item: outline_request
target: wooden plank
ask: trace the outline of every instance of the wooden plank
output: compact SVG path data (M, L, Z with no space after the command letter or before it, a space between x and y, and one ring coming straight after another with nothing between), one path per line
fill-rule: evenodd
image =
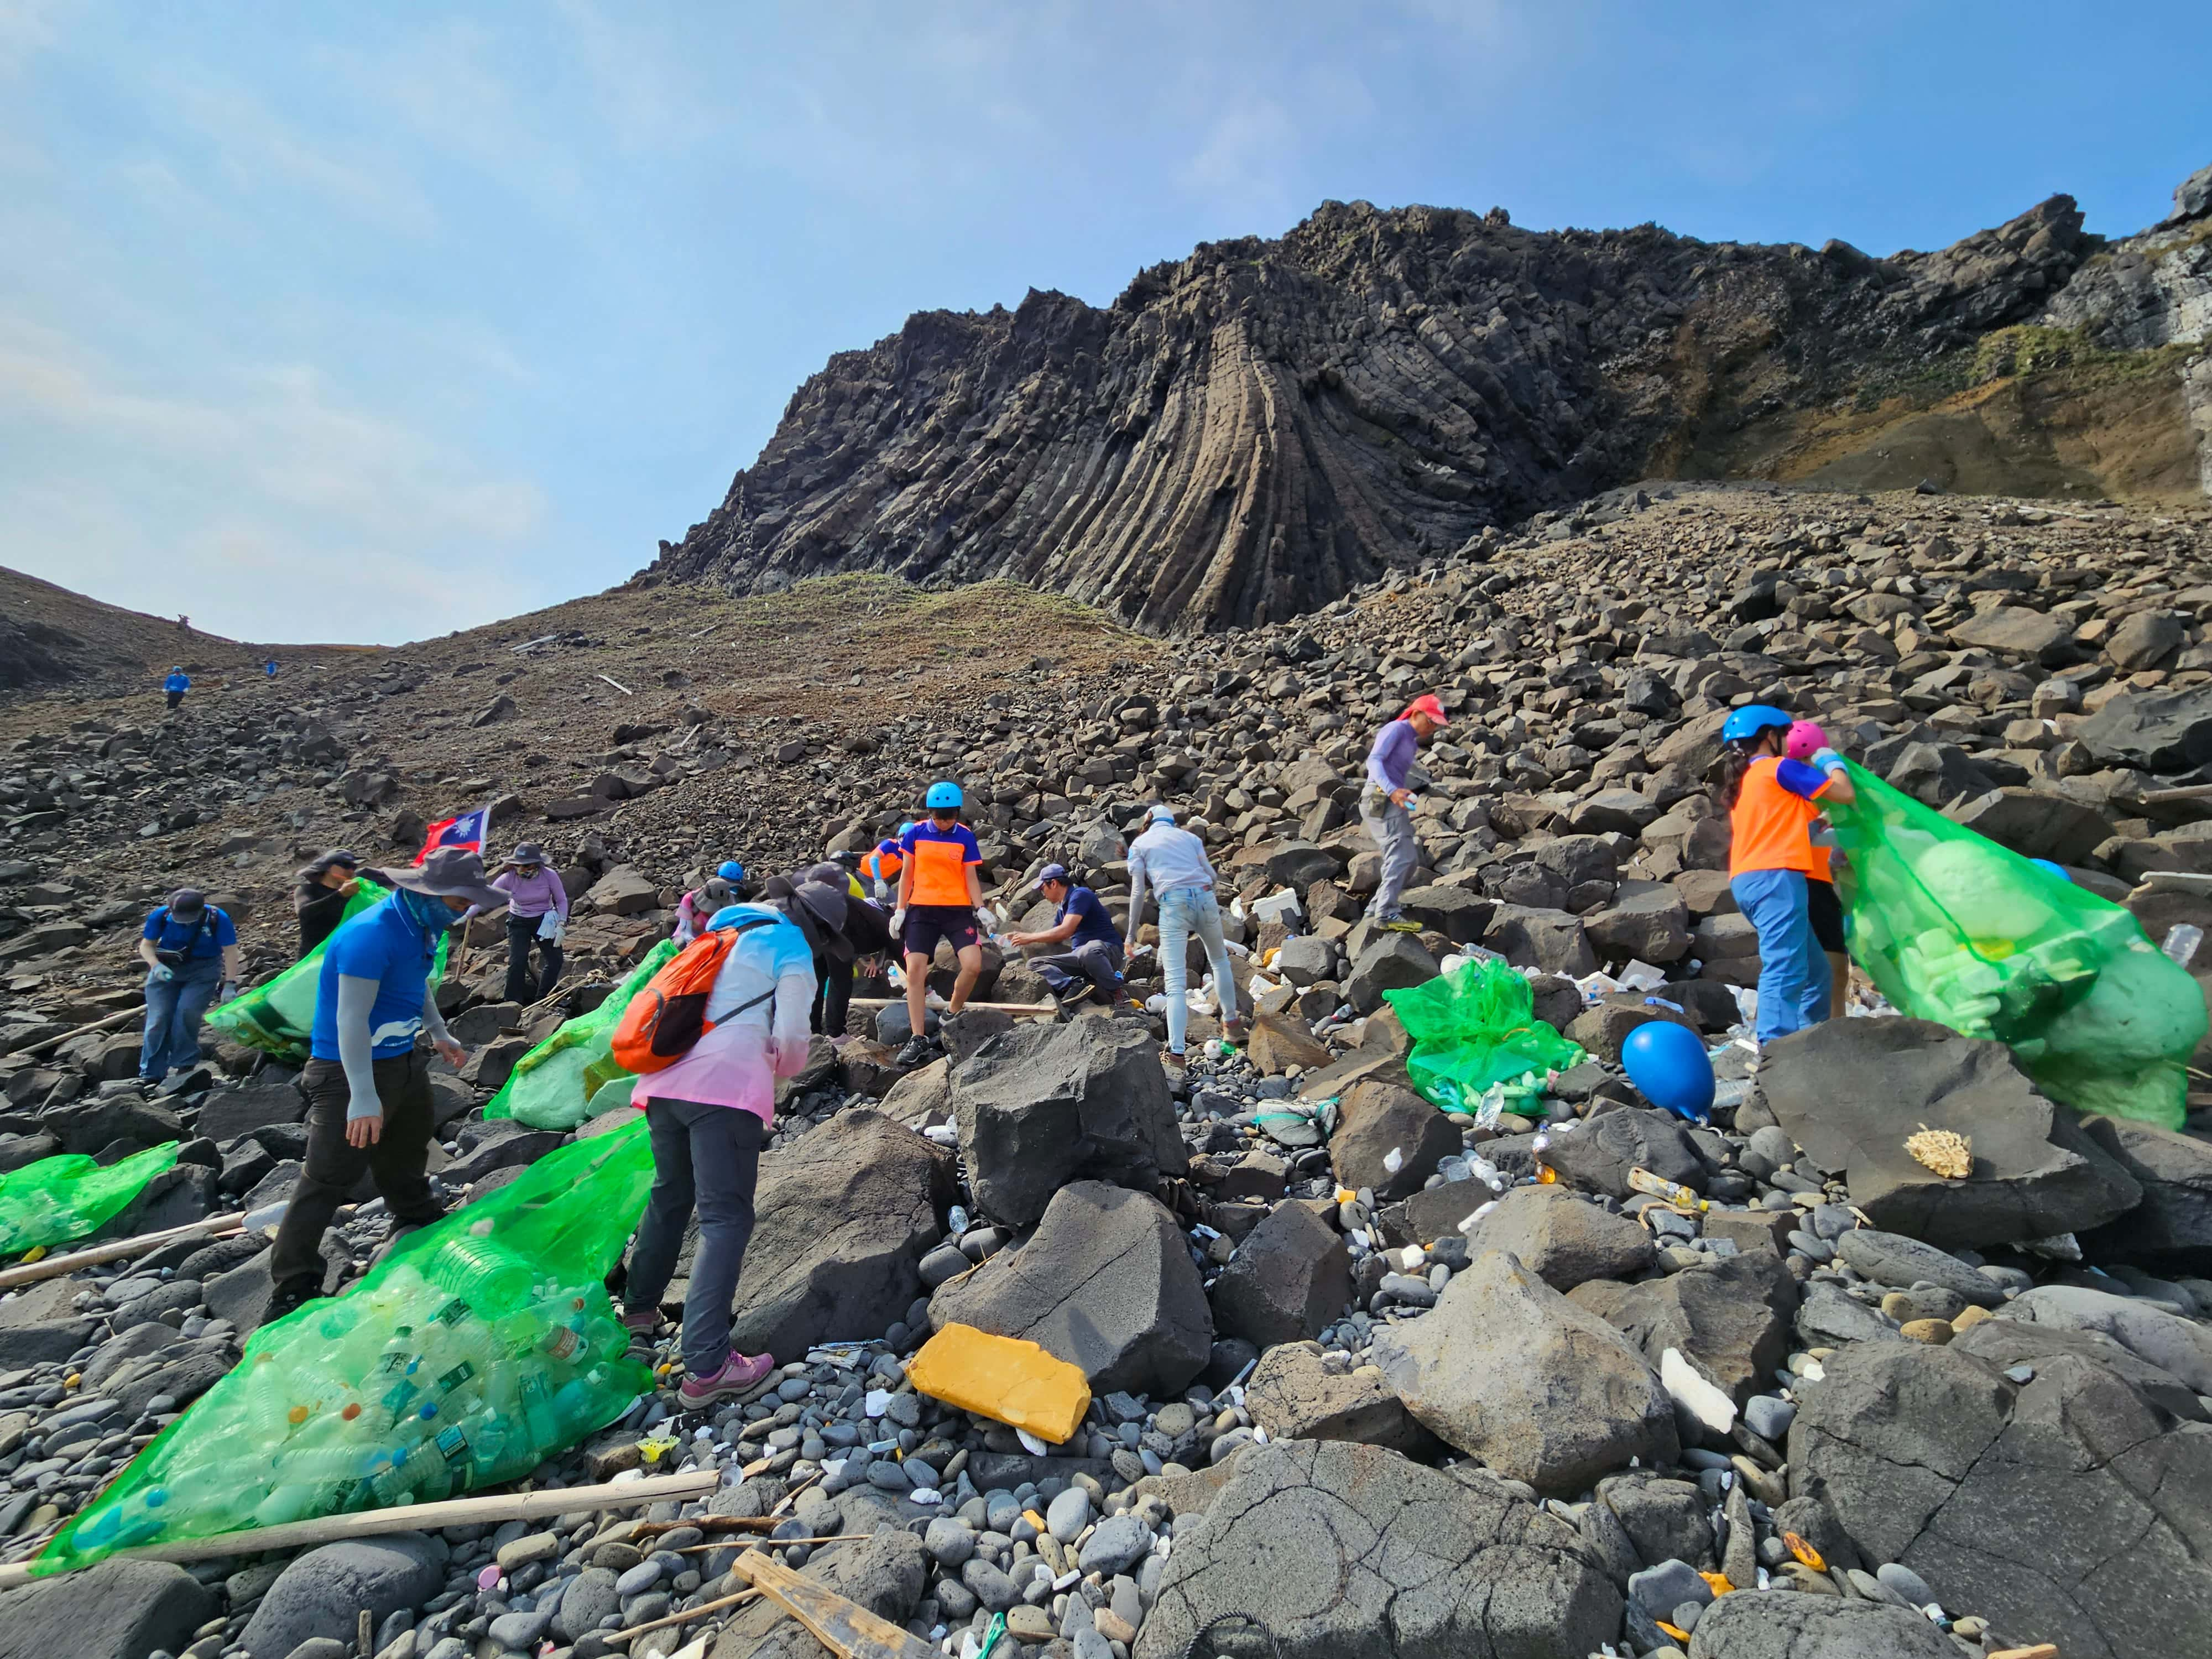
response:
M1060 1006L1055 1003L1008 1003L971 1001L965 1005L966 1009L1042 1016L1057 1014ZM904 1005L904 998L853 997L849 1005L854 1007L877 1008ZM941 1018L945 1011L939 1010Z
M35 1058L40 1057L79 1036L110 1029L143 1017L145 1011L142 1006L121 1010L100 1019L27 1046L15 1052L26 1057Z
M179 1562L256 1554L344 1540L449 1526L542 1518L579 1511L637 1507L665 1499L679 1500L710 1495L721 1480L719 1470L702 1469L635 1481L491 1495L351 1513L117 1552L117 1556ZM0 1565L0 1589L28 1581L30 1562Z
M933 1659L937 1650L824 1586L803 1577L763 1553L748 1552L738 1558L732 1571L775 1600L841 1659Z
M48 1256L39 1261L0 1270L0 1291L62 1275L84 1267L130 1256L168 1243L198 1235L238 1229L245 1219L245 1212L233 1212L127 1239L114 1240L64 1255Z

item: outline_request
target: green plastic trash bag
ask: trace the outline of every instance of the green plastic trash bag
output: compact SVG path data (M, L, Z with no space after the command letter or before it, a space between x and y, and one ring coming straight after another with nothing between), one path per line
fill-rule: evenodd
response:
M1383 992L1414 1043L1406 1067L1414 1087L1431 1103L1446 1110L1474 1113L1492 1085L1578 1063L1583 1049L1533 1014L1533 991L1527 977L1501 959L1466 963L1416 988Z
M610 1048L613 1030L630 1000L680 949L672 939L657 945L596 1009L568 1020L518 1061L509 1079L483 1109L486 1119L509 1117L534 1128L563 1131L577 1127L594 1113L594 1099L607 1084L633 1076L614 1060ZM600 1111L627 1103L627 1097L609 1096Z
M406 1239L344 1296L309 1304L252 1334L240 1364L187 1409L54 1539L33 1565L38 1574L69 1570L131 1547L204 1537L336 1513L422 1501L520 1478L620 1416L652 1382L648 1367L627 1356L629 1338L602 1284L637 1221L653 1175L647 1125L641 1120L614 1133L556 1149L507 1186Z
M2179 1130L2185 1116L2187 1061L2208 1028L2203 995L2191 975L2157 949L2130 913L1934 811L1853 764L1854 803L1826 805L1844 860L1835 871L1852 955L1898 1009L1977 1037L2002 1039L2043 1091L2080 1111L2121 1115Z
M300 1066L307 1060L324 951L329 942L327 939L292 967L207 1013L204 1026L243 1045L266 1052L288 1066ZM341 927L389 895L391 890L363 878L343 908ZM439 940L428 981L434 989L443 977L450 936Z
M0 1255L9 1255L85 1238L122 1212L154 1177L175 1165L181 1143L171 1142L100 1167L89 1155L64 1154L39 1160L0 1177Z

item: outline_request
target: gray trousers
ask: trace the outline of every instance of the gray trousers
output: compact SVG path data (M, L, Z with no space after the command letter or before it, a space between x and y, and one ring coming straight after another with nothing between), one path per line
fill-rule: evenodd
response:
M623 1300L629 1310L656 1305L674 1275L688 1223L696 1209L700 1227L685 1304L681 1346L686 1371L698 1378L718 1372L729 1356L732 1310L746 1249L755 1224L754 1198L765 1127L750 1111L718 1104L655 1098L647 1111L656 1174L631 1255Z
M1363 823L1382 854L1379 885L1365 913L1372 921L1383 921L1398 919L1401 894L1417 863L1417 848L1412 817L1406 807L1394 804L1382 793L1370 787L1361 793L1360 811Z
M1030 964L1056 993L1063 992L1079 980L1087 981L1098 998L1112 1004L1122 983L1123 954L1120 949L1095 940L1075 945L1070 951L1037 959Z

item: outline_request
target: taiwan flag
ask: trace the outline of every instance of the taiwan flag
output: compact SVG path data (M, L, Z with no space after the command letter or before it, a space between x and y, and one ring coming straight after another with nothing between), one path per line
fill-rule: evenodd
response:
M490 825L491 808L488 805L437 823L428 828L424 843L413 863L421 865L430 854L441 848L457 848L482 854Z

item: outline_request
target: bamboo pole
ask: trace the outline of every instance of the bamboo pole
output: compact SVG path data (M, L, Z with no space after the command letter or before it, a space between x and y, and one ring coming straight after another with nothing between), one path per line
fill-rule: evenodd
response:
M185 1562L269 1553L350 1539L479 1522L535 1519L587 1510L634 1507L666 1499L680 1500L707 1496L715 1489L722 1475L718 1469L701 1469L635 1481L440 1501L326 1516L270 1527L119 1551L117 1557ZM29 1581L32 1563L0 1565L0 1590Z
M0 1270L0 1291L63 1275L81 1268L127 1257L155 1247L204 1232L225 1231L239 1229L245 1218L245 1212L234 1212L131 1238L112 1241L74 1252Z
M15 1052L27 1057L39 1058L77 1037L109 1029L143 1017L145 1010L141 1006L120 1010L97 1021L40 1041Z
M626 1644L636 1637L663 1628L690 1623L720 1611L728 1610L761 1599L764 1592L756 1589L750 1589L682 1612L669 1614L660 1619L608 1636L605 1640L610 1646Z
M1050 1002L1032 1004L969 1001L963 1011L974 1010L1042 1016L1058 1014L1059 1005ZM853 997L848 1005L854 1007L879 1008L904 1005L904 998ZM946 1010L937 1010L942 1018Z

